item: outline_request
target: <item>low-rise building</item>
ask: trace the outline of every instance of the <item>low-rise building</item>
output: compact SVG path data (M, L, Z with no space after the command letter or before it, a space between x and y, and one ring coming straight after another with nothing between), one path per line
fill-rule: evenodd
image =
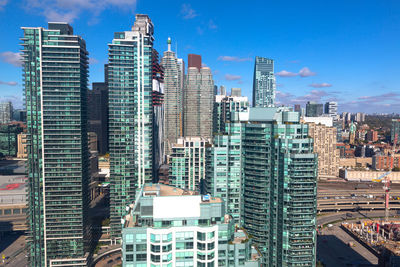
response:
M21 133L17 135L17 147L18 145L17 154L17 158L24 159L25 159L28 157L27 150L27 134L25 133Z
M224 203L221 198L215 198L208 195L198 195L196 192L161 184L147 184L137 191L137 200L127 208L128 213L122 221L123 225L122 240L123 267L144 266L250 266L260 266L260 253L251 246L251 241L246 232L235 227L231 215L225 214Z
M385 171L376 171L364 169L340 169L339 172L339 176L344 179L348 181L361 182L372 182L387 172ZM391 182L396 183L400 183L400 172L392 172L386 177L390 177Z
M376 170L390 170L393 168L399 167L400 158L400 154L399 154L392 155L374 155L372 158L372 168Z

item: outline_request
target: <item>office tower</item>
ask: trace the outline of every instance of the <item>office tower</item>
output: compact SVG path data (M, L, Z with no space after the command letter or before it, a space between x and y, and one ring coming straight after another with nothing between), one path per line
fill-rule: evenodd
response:
M337 143L337 127L329 127L325 125L316 123L308 123L309 127L309 133L310 137L314 139L314 153L318 153L318 179L338 178L339 173L339 152L336 147Z
M322 115L323 113L323 104L319 104L315 102L311 101L308 101L306 105L306 117L318 117Z
M275 100L276 82L274 72L274 60L266 58L257 56L255 60L254 74L253 81L253 104L252 102L253 107L275 107Z
M23 74L25 82L25 105L27 110L28 188L28 236L29 266L67 266L71 264L75 266L87 266L88 249L91 244L90 229L88 218L89 159L87 133L87 107L88 55L85 42L81 37L73 34L73 29L68 23L49 23L47 29L40 27L23 27L24 35L22 42Z
M297 112L301 113L301 105L297 104L295 104L294 107L294 111Z
M214 95L218 95L218 86L216 85L214 85Z
M225 124L231 122L233 118L232 117L233 112L237 112L246 110L249 106L248 98L240 96L232 96L218 95L215 97L214 110L214 115L213 124L214 122L213 131L215 133L225 133Z
M234 97L241 97L241 88L231 88L231 96Z
M189 65L187 76L185 81L184 94L184 136L200 136L206 138L211 138L213 129L213 119L214 97L213 90L214 84L210 68L206 67L202 67L200 70Z
M226 96L227 95L226 91L226 87L222 85L220 87L220 95L225 95Z
M313 141L308 136L308 125L299 122L299 113L291 112L289 108L250 108L248 113L240 119L244 123L242 135L243 182L243 226L254 238L254 242L263 253L264 266L315 266L316 250L316 221L317 189L316 185L317 169L317 155L313 153Z
M391 132L390 130L391 136L391 142L394 143L396 139L398 141L395 143L399 144L400 142L400 119L392 119Z
M192 54L188 54L188 68L192 67L196 67L199 71L202 67L202 59L200 55Z
M212 147L207 148L206 163L206 174L207 192L216 197L219 197L225 201L225 212L233 217L234 223L241 226L241 206L243 198L242 193L242 141L242 124L237 122L226 123L226 129L223 135L216 135L214 138ZM236 112L234 115L238 115Z
M13 109L13 120L15 121L26 122L26 110L18 109Z
M133 266L235 266L260 267L260 254L251 245L251 240L248 234L241 229L236 228L230 216L225 213L224 202L219 198L208 196L202 196L195 192L161 184L148 184L139 192L136 201L130 204L128 212L123 221L123 237L122 254L124 267Z
M210 142L206 139L201 137L186 137L177 139L177 143L172 146L172 153L169 159L169 184L174 186L191 190L205 191L206 154L206 147L208 147Z
M110 215L111 237L116 240L121 238L121 219L125 212L125 207L135 199L135 189L147 182L152 182L153 168L152 160L153 154L153 87L153 68L153 35L154 27L148 15L137 14L131 31L115 32L113 41L109 46L108 80L109 88L109 141L110 163Z
M6 124L13 120L13 107L11 102L3 102L1 103L0 104L0 124Z
M160 167L165 161L165 154L164 143L163 139L165 134L164 133L165 110L164 109L164 71L162 66L160 65L158 52L154 48L152 55L153 73L152 79L153 87L152 97L153 103L153 140L153 154L152 152L153 160L153 182L158 182L158 171Z
M325 114L327 114L331 117L336 118L337 116L338 103L336 102L326 102L325 105Z
M168 50L165 51L161 63L164 69L164 94L165 106L164 139L166 155L171 153L172 144L176 143L178 138L183 136L183 84L184 72L182 71L180 63L177 58L175 52L171 51L171 40L169 37L168 42Z
M23 132L23 125L16 123L10 123L6 124L0 125L0 156L9 156L13 157L17 155L18 149L18 135Z
M98 140L98 144L97 151L102 155L108 152L108 88L105 82L96 82L92 84L92 90L88 90L88 101L88 131L96 133Z

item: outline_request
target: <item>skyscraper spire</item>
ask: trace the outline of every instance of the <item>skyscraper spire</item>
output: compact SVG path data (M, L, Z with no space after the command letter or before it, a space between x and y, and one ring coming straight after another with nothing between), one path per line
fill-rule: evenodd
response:
M171 39L172 38L168 37L168 42L167 40L168 47L168 51L171 51Z

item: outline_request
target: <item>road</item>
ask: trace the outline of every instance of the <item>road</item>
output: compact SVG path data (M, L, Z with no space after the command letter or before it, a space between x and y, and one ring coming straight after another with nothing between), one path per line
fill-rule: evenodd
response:
M347 219L353 218L366 219L373 217L384 217L384 211L359 211L357 212L348 212L334 213L321 216L317 217L317 224L319 225L324 224L335 221L342 220L346 219L346 214L352 214L352 217L347 217ZM390 211L390 217L393 217L397 215L395 211Z

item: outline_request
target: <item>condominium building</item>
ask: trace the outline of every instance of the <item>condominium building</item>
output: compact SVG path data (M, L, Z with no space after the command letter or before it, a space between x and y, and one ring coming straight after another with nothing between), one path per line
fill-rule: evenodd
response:
M213 130L214 133L221 133L225 132L225 127L226 123L228 123L232 121L233 112L237 112L246 110L249 106L249 102L247 97L241 96L237 96L215 95L214 113L214 117L213 122L214 123Z
M136 200L129 207L128 213L123 220L123 238L122 251L124 267L143 266L197 266L201 267L212 266L238 266L253 267L260 266L260 255L256 249L252 248L250 236L243 230L235 228L234 224L231 218L225 211L222 199L205 195L199 195L192 191L161 184L146 184L140 191Z
M275 103L276 83L274 72L274 61L271 59L256 56L255 61L254 73L253 82L253 107L274 107Z
M177 139L183 136L183 92L184 70L182 67L183 61L177 58L175 52L171 51L171 40L169 37L168 42L168 50L165 51L161 63L164 69L164 92L165 108L164 135L163 142L164 140L166 154L170 154L171 152L172 145L177 142Z
M324 110L325 108L325 114L330 115L328 116L335 118L336 120L337 115L338 103L336 102L332 102L333 101L329 102L326 102L325 105Z
M250 108L248 113L240 114L240 118L243 123L242 141L243 175L243 226L254 238L254 242L259 248L263 256L264 266L315 266L316 250L317 164L317 156L313 151L313 140L309 136L308 125L300 123L298 112L292 112L289 108Z
M312 101L308 101L306 105L306 116L309 117L318 117L322 115L323 113L323 104L320 104Z
M108 80L109 94L109 141L110 163L110 217L111 235L114 240L121 238L121 218L126 212L125 207L134 200L136 188L153 179L153 57L154 26L148 15L136 14L134 26L131 31L115 32L113 41L109 46Z
M396 144L399 144L400 142L400 119L392 119L391 132L390 130L391 136L391 142L394 143L396 139L397 140Z
M81 37L73 34L73 29L68 23L49 23L48 29L40 27L22 27L24 34L22 41L23 74L25 82L25 105L27 110L28 188L28 237L29 266L88 266L88 253L91 241L88 217L89 193L89 159L87 133L87 107L88 55L85 42Z
M0 124L6 124L13 120L13 106L11 102L3 102L1 103L0 104Z
M318 153L318 178L321 179L334 178L338 177L339 171L339 164L340 152L337 148L336 131L338 130L334 127L328 127L322 124L308 123L309 127L309 133L310 137L314 139L314 153Z
M207 148L207 167L206 172L207 192L216 197L219 197L225 201L225 212L232 216L236 225L241 225L241 205L243 200L242 189L242 124L238 122L226 123L226 129L223 135L216 135L213 140L213 145Z
M28 156L27 151L27 137L26 133L21 133L17 135L17 147L18 145L17 154L17 158L26 159L27 159Z
M241 88L231 88L231 96L234 97L240 97L242 96L241 92Z
M189 66L185 82L184 93L184 136L200 136L206 138L211 138L213 131L213 119L214 97L214 82L210 68L206 67L202 67L199 69L196 67L191 67Z
M206 149L210 144L209 140L201 137L186 137L177 139L177 143L172 146L172 152L169 159L169 184L176 187L185 188L192 190L197 190L203 192L205 189L206 157Z

